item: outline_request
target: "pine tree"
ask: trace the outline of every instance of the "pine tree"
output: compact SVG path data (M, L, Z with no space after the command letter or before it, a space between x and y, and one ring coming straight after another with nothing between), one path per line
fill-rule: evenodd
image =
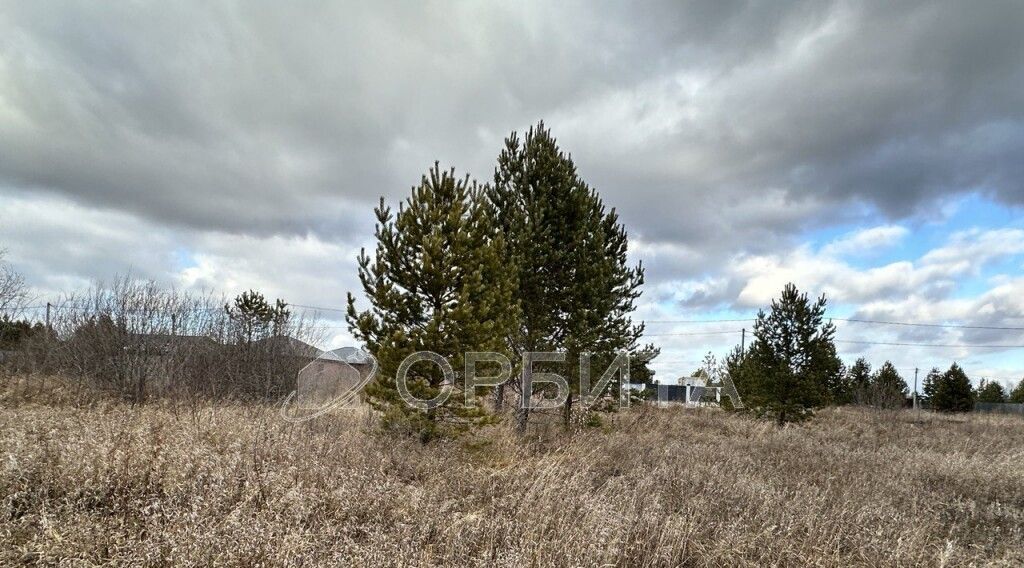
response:
M45 335L45 326L40 322L33 323L26 319L16 320L5 314L0 314L0 350L16 350L22 342L34 337L41 337Z
M1008 397L1008 401L1011 403L1020 404L1024 404L1024 379L1022 379L1015 388L1013 388Z
M501 233L507 236L509 256L517 277L516 297L523 313L519 327L509 338L510 346L518 353L534 351L566 351L570 386L578 391L578 355L593 351L592 369L602 369L618 351L637 352L643 325L634 325L630 318L643 281L643 266L629 267L627 259L627 235L614 209L607 211L599 196L579 177L571 157L563 153L542 122L529 130L521 142L516 132L506 139L496 167L493 186L487 192L489 211ZM516 385L521 392L516 426L524 431L530 411L523 398L521 383L531 381L527 367ZM647 359L637 361L636 375L650 375L645 363L658 352L650 345L646 351ZM575 392L571 392L563 411L567 424ZM611 387L618 393L617 381Z
M886 361L872 378L870 387L873 406L885 408L902 408L910 389L907 384L890 361Z
M722 364L722 374L728 377L736 390L736 394L743 400L744 395L749 393L752 387L752 380L751 363L748 356L749 352L743 352L738 344L727 354ZM734 410L732 400L728 397L723 396L722 403L722 408L726 410Z
M457 179L453 170L441 171L436 163L394 215L382 199L376 210L376 251L373 260L363 250L358 258L360 280L371 309L358 312L351 292L348 296L348 321L354 336L363 341L378 361L378 378L365 388L371 405L384 414L385 426L419 436L424 442L440 434L454 433L489 420L481 405L465 405L465 354L469 352L506 352L506 340L517 322L518 310L514 303L514 282L504 264L505 242L495 231L479 199L484 190L466 177ZM449 387L454 392L444 403L423 408L411 406L402 398L396 378L399 366L412 352L431 351L448 360L454 372L453 384L445 384L444 374L437 364L420 362L409 369L409 391L420 400L432 400Z
M278 298L272 306L262 294L253 290L238 295L232 304L226 304L224 308L226 313L235 326L235 334L238 342L245 345L249 345L258 340L283 334L291 314L285 302Z
M928 403L930 408L931 401L937 389L942 377L942 372L934 366L925 377L922 387L922 398Z
M748 355L751 367L746 382L749 393L742 393L745 404L761 414L771 416L780 424L803 420L811 416L814 408L822 406L827 402L828 386L842 367L833 340L836 327L823 321L827 302L824 296L813 302L792 284L786 284L779 300L773 300L769 314L760 310L754 326L755 339Z
M865 358L861 357L856 360L853 366L851 366L848 372L854 402L858 404L869 404L870 400L870 393L873 373L870 364Z
M954 362L949 369L941 375L934 389L934 393L931 397L931 408L934 410L950 412L965 412L973 409L975 394L969 379L961 367Z
M855 391L853 384L853 379L849 371L840 360L840 366L838 372L833 375L830 382L827 386L829 394L829 400L830 404L840 406L854 403Z
M995 381L987 381L983 380L977 392L977 401L985 403L1003 403L1007 402L1007 395L1002 385Z

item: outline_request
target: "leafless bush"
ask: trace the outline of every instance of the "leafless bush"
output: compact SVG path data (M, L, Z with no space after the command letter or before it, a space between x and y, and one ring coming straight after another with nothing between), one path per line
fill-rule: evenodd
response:
M316 322L300 317L289 318L269 336L258 342L239 342L235 321L225 312L223 299L212 295L198 295L160 287L152 282L123 277L110 284L98 284L86 293L70 294L52 307L49 332L23 345L19 362L21 372L64 375L86 384L114 391L134 401L142 401L151 396L246 397L275 398L294 390L294 381L298 370L317 354L307 344L319 342L321 332Z
M20 315L29 298L29 292L23 276L12 268L4 261L5 251L0 248L0 318L14 318Z
M885 388L872 384L855 389L852 396L852 400L855 405L868 406L881 409L898 409L904 407L906 402L906 397L903 392L890 388Z

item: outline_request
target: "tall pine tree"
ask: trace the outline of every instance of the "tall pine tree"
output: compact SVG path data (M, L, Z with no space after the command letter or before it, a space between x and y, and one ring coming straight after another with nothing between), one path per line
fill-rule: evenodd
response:
M869 404L871 396L872 370L870 363L863 357L859 357L847 372L853 395L853 401L857 404Z
M630 318L643 281L643 266L630 267L627 257L627 235L614 209L608 211L597 193L580 178L571 157L562 152L548 129L541 123L530 129L522 140L515 132L506 140L495 171L494 183L487 193L489 211L501 233L507 236L509 256L517 282L517 298L522 311L520 325L508 339L511 347L518 353L537 351L564 351L567 355L570 393L563 410L566 426L571 416L573 400L578 393L578 356L583 353L594 353L592 368L599 373L619 351L638 352L643 326L634 324ZM514 384L520 393L517 426L523 432L529 417L529 407L523 399L523 385L531 380L529 367ZM638 365L633 374L647 376L646 362L657 352L649 345L644 360L633 359ZM617 380L610 387L618 392Z
M950 412L967 412L973 409L975 394L969 379L964 371L957 363L953 363L950 368L938 379L931 397L931 408L934 410Z
M745 404L761 414L771 416L780 424L804 420L812 415L813 409L825 405L828 400L828 385L833 383L837 374L841 372L841 362L837 356L834 341L835 327L824 319L826 300L824 296L812 302L806 294L801 294L794 284L787 284L778 300L773 300L769 313L760 310L754 326L755 339L744 364L751 366L745 373L744 385L748 392L740 392Z
M909 389L907 384L890 361L886 361L872 378L871 385L871 404L883 408L901 408L905 402Z
M382 200L377 208L376 251L372 260L363 250L359 257L359 277L371 309L359 312L351 293L348 297L348 322L355 337L365 343L378 362L379 376L365 389L372 406L384 413L385 425L415 434L425 441L439 434L454 432L488 419L481 405L465 406L463 392L468 386L463 372L466 352L506 352L506 339L516 326L518 311L514 299L515 284L505 266L505 240L495 232L479 198L484 190L466 177L457 179L453 170L441 171L436 163L395 214ZM419 351L433 351L448 360L454 371L454 384L446 384L442 371L435 363L420 362L410 368L408 388L419 400L433 400L449 387L454 391L445 403L424 408L412 407L402 399L395 375L406 356Z
M933 367L928 373L923 381L922 390L922 397L927 404L931 407L931 403L942 377L942 372L937 367Z
M1010 403L1020 404L1024 404L1024 379L1022 379L1010 393L1008 398Z
M1003 403L1007 402L1007 395L1005 389L996 381L987 381L983 380L977 392L977 401L984 403Z

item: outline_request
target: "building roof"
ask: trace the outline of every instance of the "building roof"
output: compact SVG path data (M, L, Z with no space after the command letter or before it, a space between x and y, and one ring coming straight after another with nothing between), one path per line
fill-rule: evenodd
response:
M370 363L372 358L370 354L361 349L353 347L343 347L324 353L321 358L329 356L338 360L353 364L365 364Z
M253 342L256 344L269 346L273 349L288 355L300 357L316 358L320 356L323 352L319 349L305 342L290 336L273 336Z

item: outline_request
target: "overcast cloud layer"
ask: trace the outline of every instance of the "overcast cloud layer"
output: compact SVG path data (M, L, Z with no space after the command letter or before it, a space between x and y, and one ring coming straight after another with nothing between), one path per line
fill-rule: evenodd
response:
M1024 4L1017 2L655 2L630 6L599 2L466 3L321 3L298 6L272 2L64 3L0 1L0 245L43 295L128 270L182 286L217 288L229 293L255 285L298 302L337 306L354 283L353 253L372 236L371 208L379 196L399 199L435 159L486 181L504 135L544 119L608 203L619 208L633 238L633 255L650 266L644 317L670 319L697 314L749 313L790 280L815 293L826 292L848 313L927 321L981 321L1024 326L1021 207L1024 203ZM674 344L666 337L666 373L716 344ZM1010 351L977 360L979 372L1024 373ZM964 199L1000 214L963 221ZM976 338L936 330L923 340L966 342ZM1018 332L983 340L1024 343ZM929 231L938 234L928 246L911 246ZM967 357L972 353L932 353L933 358ZM891 250L891 256L864 256L864 250ZM879 348L876 358L900 353Z

